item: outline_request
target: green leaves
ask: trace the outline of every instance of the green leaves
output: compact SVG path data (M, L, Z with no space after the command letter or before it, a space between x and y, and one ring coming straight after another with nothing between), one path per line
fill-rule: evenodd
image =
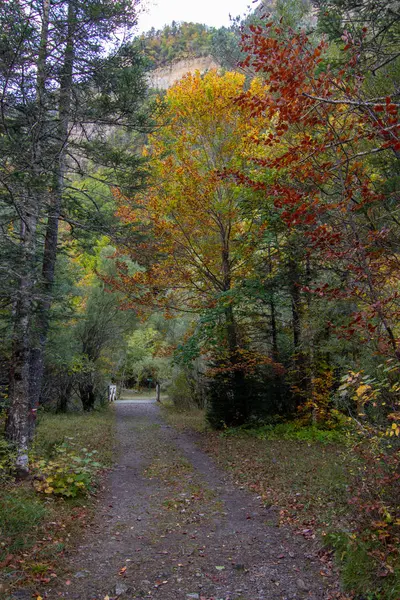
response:
M93 488L97 471L101 469L102 465L95 460L97 451L89 451L85 448L81 449L79 454L69 445L65 443L56 448L55 454L52 459L42 459L33 463L33 467L35 475L34 487L38 492L50 495L68 497L75 497L89 494Z

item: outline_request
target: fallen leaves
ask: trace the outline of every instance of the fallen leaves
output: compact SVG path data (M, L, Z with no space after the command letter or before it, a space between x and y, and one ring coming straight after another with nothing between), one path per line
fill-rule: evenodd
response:
M14 555L10 554L6 556L5 560L0 563L0 569L2 569L6 567L13 561L14 557Z

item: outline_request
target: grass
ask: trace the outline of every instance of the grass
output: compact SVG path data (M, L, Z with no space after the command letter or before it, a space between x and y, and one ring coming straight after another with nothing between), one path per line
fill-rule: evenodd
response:
M48 511L45 505L39 498L35 497L33 490L22 487L5 492L0 495L0 539L2 539L0 553L0 562L5 560L7 554L14 554L18 552L27 550L33 546L37 540L37 535L46 518Z
M219 464L232 472L235 478L240 484L248 487L259 495L267 505L276 505L281 507L281 522L290 522L304 528L314 527L317 521L321 528L328 529L339 519L344 520L348 512L346 493L349 477L345 449L333 444L329 445L318 442L305 442L287 439L261 439L250 436L248 432L240 432L233 436L210 433L204 440L205 449L213 454Z
M21 483L9 482L0 491L0 563L4 563L0 569L0 581L10 589L16 586L24 585L39 581L43 582L49 574L62 572L62 556L66 548L74 543L79 537L95 509L95 498L71 499L60 499L45 497L34 490L30 480ZM73 445L76 452L85 446L89 451L96 450L99 462L108 467L113 463L114 426L114 416L112 408L87 414L79 414L55 415L43 412L39 418L34 447L35 456L46 458L51 457L55 447L67 440Z
M186 430L192 430L201 433L210 429L206 422L205 415L205 411L195 408L191 410L177 410L172 402L165 399L162 403L162 408L163 416L170 425L181 431Z
M269 424L256 427L251 427L245 426L240 428L228 429L223 434L229 436L229 435L246 434L252 437L265 440L290 440L310 442L320 442L324 444L333 444L337 443L341 444L346 441L346 432L342 429L323 429L313 425L305 425L298 421L294 420L289 422L274 424Z
M115 437L114 424L114 414L111 408L92 412L93 413L76 413L60 415L42 413L39 419L34 447L35 453L46 457L51 456L54 447L66 441L72 443L75 448L86 448L90 451L95 450L98 454L98 461L105 466L111 466L113 459L113 445Z
M335 551L336 560L340 568L342 582L345 589L352 590L357 594L356 598L365 598L365 600L398 600L400 596L400 563L393 564L391 573L386 571L384 562L379 558L382 548L378 541L373 542L360 539L341 532L328 534L326 541Z

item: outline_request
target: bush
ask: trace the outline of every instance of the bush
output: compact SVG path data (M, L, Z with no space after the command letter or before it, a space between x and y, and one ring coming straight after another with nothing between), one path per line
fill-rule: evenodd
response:
M168 396L178 410L189 410L197 405L193 398L193 390L190 385L188 377L185 371L181 370L175 370L173 374L171 383L167 387L167 392Z
M236 370L232 372L217 372L213 378L209 381L207 388L207 419L210 425L216 429L222 429L226 427L237 427L248 423L252 420L261 416L266 410L267 401L264 394L264 387L257 377L251 374L247 374L241 370Z
M33 470L35 474L34 486L37 491L50 495L69 497L75 497L89 494L93 487L96 473L103 466L95 460L96 451L89 452L86 448L82 448L79 455L65 443L56 448L54 457L50 459L41 458L33 462Z

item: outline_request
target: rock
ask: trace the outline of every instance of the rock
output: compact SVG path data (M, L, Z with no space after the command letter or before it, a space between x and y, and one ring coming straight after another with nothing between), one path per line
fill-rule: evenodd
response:
M77 579L86 577L87 576L87 572L83 571L81 571L76 573L75 572L74 578L78 578Z
M32 598L32 592L29 590L25 589L21 589L13 592L11 596L12 600L31 600Z
M187 600L199 600L200 597L199 594L195 593L191 593L186 595Z
M301 578L300 578L296 580L296 584L297 586L300 590L305 592L309 591L309 588Z
M128 592L129 590L128 586L121 582L118 582L115 587L115 595L118 597Z

